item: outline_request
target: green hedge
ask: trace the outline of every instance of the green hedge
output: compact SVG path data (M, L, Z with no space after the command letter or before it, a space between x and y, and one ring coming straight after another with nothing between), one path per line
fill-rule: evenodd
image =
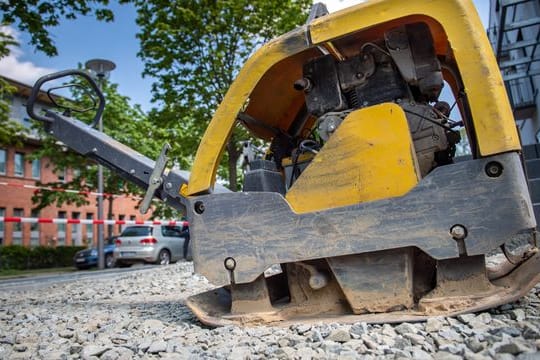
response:
M79 246L65 246L51 247L41 246L30 248L18 245L11 245L7 246L0 246L0 269L14 269L21 270L47 268L73 266L73 257L76 252L86 248Z

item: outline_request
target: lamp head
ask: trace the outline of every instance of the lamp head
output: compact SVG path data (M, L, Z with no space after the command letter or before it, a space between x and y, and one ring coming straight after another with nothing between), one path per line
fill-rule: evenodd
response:
M115 63L111 61L103 59L93 59L85 62L85 67L90 70L100 79L108 78L110 72L116 68Z

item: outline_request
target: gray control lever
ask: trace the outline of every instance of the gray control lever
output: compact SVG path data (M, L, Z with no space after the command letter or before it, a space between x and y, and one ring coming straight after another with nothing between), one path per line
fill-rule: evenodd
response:
M162 185L163 181L162 176L166 166L168 159L167 154L171 147L168 143L165 143L157 160L156 161L155 166L151 174L148 185L147 190L139 208L141 214L146 214L151 204L152 199L157 189Z

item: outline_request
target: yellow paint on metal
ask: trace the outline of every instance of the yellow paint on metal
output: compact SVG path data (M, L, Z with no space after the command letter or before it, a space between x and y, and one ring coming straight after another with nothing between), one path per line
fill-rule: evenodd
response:
M218 164L239 112L257 83L271 66L282 60L307 48L304 28L299 28L266 44L253 55L246 63L229 89L220 105L216 111L202 139L197 151L186 193L188 196L209 191L214 181Z
M352 112L347 116L328 141L296 181L288 192L286 198L293 210L298 213L311 212L404 195L414 187L419 181L413 145L405 113L398 105L391 103L384 103Z
M521 148L513 116L501 75L490 44L475 8L470 0L377 0L366 2L314 20L310 28L313 44L321 44L365 28L408 16L420 15L432 18L441 24L447 36L463 81L470 104L480 152L484 156L520 149Z
M187 184L183 183L180 190L180 194L185 197L189 196L188 195L188 188Z

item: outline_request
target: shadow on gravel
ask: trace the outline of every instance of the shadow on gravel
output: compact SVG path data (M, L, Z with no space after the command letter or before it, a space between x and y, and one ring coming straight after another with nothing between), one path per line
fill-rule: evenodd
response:
M122 304L121 300L115 299L100 301L69 301L70 308L81 308L82 312L89 314L97 314L92 320L97 320L98 324L93 324L98 328L108 325L109 314L115 314L112 318L119 317L121 321L132 326L138 327L137 324L141 324L148 320L157 320L165 326L179 326L186 325L190 327L195 326L203 328L211 328L201 323L184 303L184 298L176 300L154 300L133 302L129 300ZM81 324L86 324L85 320L81 318ZM66 306L57 302L57 306ZM65 299L62 303L66 303Z

